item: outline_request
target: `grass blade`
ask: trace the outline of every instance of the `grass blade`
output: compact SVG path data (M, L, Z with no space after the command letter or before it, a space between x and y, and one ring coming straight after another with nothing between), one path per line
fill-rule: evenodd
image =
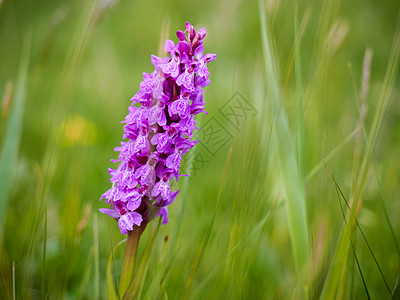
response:
M389 91L393 84L398 64L400 49L400 18L398 18L398 22L386 73L383 87L377 109L374 118L370 133L368 137L367 146L362 162L353 195L352 193L351 209L348 214L347 220L349 220L342 229L336 251L332 261L330 269L327 276L321 296L321 299L331 299L335 298L337 289L347 256L350 245L350 241L347 237L352 234L355 224L353 220L356 213L354 208L358 208L358 203L364 192L366 185L368 172L371 165L374 150L382 124L384 115L389 102Z
M348 208L351 209L335 178L333 174L329 171L329 173L331 177L335 184L335 188L339 202L341 211L345 224L347 224L346 215L342 204L341 197L342 197L345 202L346 203ZM359 273L362 280L363 286L366 293L368 299L371 299L370 298L367 286L363 275L359 261L356 253L354 244L352 240L352 236L348 236L351 246L354 258L356 262ZM342 294L344 289L345 289L344 284L339 286L338 290L339 290L338 294L342 296L344 295ZM356 218L355 221L356 221L358 226L359 226ZM363 236L366 242L366 240L364 234ZM379 265L378 263L378 268L380 269ZM345 275L344 277L343 275L343 281L344 279ZM373 257L375 258L374 254ZM386 285L386 280L385 283Z
M9 195L13 178L13 172L17 163L22 129L24 110L26 95L31 46L31 37L29 33L25 37L18 75L16 86L15 100L11 103L12 107L8 122L0 159L0 225L2 225L4 220L6 210L9 199Z
M281 178L284 186L287 216L295 266L298 273L299 280L303 282L303 276L299 275L308 260L309 256L309 247L305 204L304 187L301 181L297 163L297 156L295 150L294 140L290 131L286 113L281 103L279 80L275 59L270 39L263 0L259 0L260 24L267 87L269 91L269 99L270 105L269 114L276 116L274 119L274 132L271 138L274 145L277 149Z
M12 277L13 293L13 300L17 299L16 298L16 290L15 275L16 268L15 267L15 261L13 261L12 268Z
M296 83L298 99L298 137L297 135L298 143L298 162L299 172L301 179L301 181L304 185L305 171L305 164L304 147L305 140L304 126L303 103L303 97L302 74L300 40L296 38L299 34L298 27L298 6L296 1L295 5L295 65L295 69Z
M98 227L97 214L94 214L93 225L94 246L94 295L94 299L99 299L100 275L99 277L99 242Z
M381 276L386 288L389 294L391 294L391 291L383 273L383 272L377 259L359 223L356 216L354 216L354 221L357 227L360 232L375 263ZM342 198L350 212L351 211L351 207L338 183L332 173L328 170L331 177L335 184L336 192L337 190L340 206L345 223L347 223L346 217L340 198L341 196ZM350 241L359 270L361 270L357 257L355 253L354 245L353 244L350 236ZM366 291L367 293L368 295L368 291ZM363 277L362 274L360 275ZM363 279L364 282L364 278L361 279Z
M118 243L112 250L107 263L106 279L107 285L107 291L108 299L113 300L121 299L120 298L119 293L117 296L118 286L116 290L113 277L112 270L112 263L114 260L114 256L115 252L119 247L120 246L126 242L126 239ZM117 278L115 275L115 279L117 282ZM115 263L114 265L114 271L115 269Z
M43 255L42 260L43 258L42 271L42 285L41 292L43 300L45 297L45 273L46 259L47 241L47 208L45 205L44 210L44 230L43 249Z

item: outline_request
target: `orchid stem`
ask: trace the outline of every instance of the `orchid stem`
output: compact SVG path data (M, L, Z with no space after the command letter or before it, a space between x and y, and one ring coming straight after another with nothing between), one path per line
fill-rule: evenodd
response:
M137 252L138 245L141 234L144 230L138 226L134 226L133 231L128 231L127 240L122 270L121 274L120 281L119 289L120 295L123 295L128 287L134 274L135 268L135 264Z

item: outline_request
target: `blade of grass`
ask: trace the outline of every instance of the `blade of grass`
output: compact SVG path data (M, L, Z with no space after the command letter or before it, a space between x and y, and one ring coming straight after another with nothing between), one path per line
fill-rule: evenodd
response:
M349 68L353 81L355 96L360 101L356 101L357 107L360 117L358 128L361 128L355 140L353 159L354 163L353 168L353 174L356 174L356 171L359 167L359 162L361 154L361 140L362 136L367 142L367 136L364 124L366 116L367 108L366 99L368 94L371 63L373 53L371 49L366 49L363 61L361 81L361 89L358 94L351 66ZM391 291L382 270L368 241L355 215L354 220L369 250L378 269L387 290L390 295ZM380 202L382 203L385 215L390 228L391 228L391 223L386 213L383 201L383 197L381 197ZM351 209L348 202L341 189L339 188L340 193L346 204L349 210ZM353 193L356 186L356 176L353 175L352 183ZM378 174L376 172L374 162L372 162L378 184L380 186ZM396 243L395 236L394 239ZM336 185L338 187L337 182Z
M361 128L365 142L367 142L367 135L364 124L365 118L366 118L367 108L366 100L369 88L369 83L371 68L371 63L373 52L370 48L367 48L365 52L363 63L362 73L361 80L361 88L359 93L359 97L357 97L357 90L353 72L350 65L349 68L353 81L354 91L356 95L355 99L359 98L360 102L356 101L358 111L360 115L360 121L359 128ZM384 202L384 198L383 191L377 170L374 161L372 161L372 165L374 173L379 189L381 196L379 200L382 206L382 209L391 234L398 253L400 254L400 248L395 234L393 228L392 223L390 219ZM355 161L359 161L358 152L360 152L360 145L355 145ZM356 142L361 143L359 135L357 135ZM354 179L352 179L353 185L354 187L356 183ZM385 284L388 290L390 290L387 284L385 280ZM355 165L354 170L360 165L356 164ZM355 174L355 171L352 172ZM381 274L383 275L380 269Z
M394 39L382 90L378 105L378 109L375 113L373 123L368 138L366 150L362 161L355 189L352 195L352 200L351 209L348 214L348 218L349 222L346 223L341 232L335 253L329 270L326 278L321 296L321 299L330 299L335 298L335 296L342 271L345 266L345 262L350 245L348 237L353 231L355 223L353 219L357 213L354 209L358 207L358 201L362 198L366 185L368 172L370 168L374 149L382 126L383 118L389 102L389 91L393 85L394 79L398 65L400 46L400 18L398 18Z
M43 246L43 250L42 261L43 259L42 266L42 284L41 291L42 299L46 298L45 297L45 278L46 262L46 258L47 240L47 208L45 205L44 210L44 231Z
M366 117L367 107L366 100L369 88L369 83L371 63L373 52L371 49L367 48L365 52L363 63L362 73L361 80L361 88L359 93L357 91L354 75L350 64L349 69L351 76L353 80L353 84L355 95L355 99L359 99L360 101L356 101L358 111L360 115L360 120L358 128L362 131L365 142L367 142L367 135L364 123ZM393 228L392 223L390 219L384 202L384 198L383 191L374 161L373 160L372 165L374 173L379 189L381 196L379 200L382 206L382 209L391 234L398 253L400 254L400 248L395 234ZM357 174L356 173L355 169L359 168L359 160L361 143L360 138L360 133L358 133L356 137L356 143L354 151L354 161L355 161L352 174ZM354 175L352 180L353 186L353 190L356 185L356 176ZM388 287L386 281L385 283L388 290ZM380 269L381 274L383 275Z
M319 169L320 171L324 165L323 161L327 161L328 159L333 157L341 151L356 135L358 131L357 127L341 141L335 148L331 150L331 152L327 154L324 158L320 160L320 162L313 167L308 173L306 177L306 182L307 182L318 173Z
M275 134L273 134L273 138L278 150L278 158L281 170L280 173L284 187L287 217L288 221L290 237L295 265L299 281L303 282L303 276L299 276L309 257L309 247L305 203L304 186L302 185L297 165L297 157L295 150L293 138L289 128L288 121L285 110L282 106L280 96L279 79L273 51L271 45L265 13L264 2L259 0L260 23L266 78L267 87L270 93L270 104L272 108L271 113L276 116Z
M16 290L15 275L16 270L15 269L15 261L13 261L12 266L12 276L13 292L13 300L17 299L16 298Z
M13 84L11 80L7 82L5 86L5 89L1 104L1 117L4 119L2 120L6 120L8 117L11 101L13 97Z
M99 299L100 278L99 273L99 246L98 231L98 227L97 214L94 214L93 222L93 226L94 246L94 283L93 281L94 287L93 285L94 291L94 299Z
M361 227L358 221L356 216L354 214L354 221L357 228L360 232L364 241L365 242L370 253L378 269L386 288L389 294L391 294L391 291L378 261L366 237L364 232ZM341 194L337 197L341 196L347 207L350 212L352 209L342 190L336 180L336 179L329 169L328 170L330 175L335 184L335 188L336 188L338 194ZM345 214L341 201L339 201L344 220L346 222L347 222ZM325 164L326 168L328 167ZM353 244L352 247L354 248Z
M396 280L394 285L393 290L391 294L391 298L392 300L397 299L400 294L399 281L399 275L397 275Z
M46 299L44 300L48 299L51 287L54 280L54 274L52 274L52 277L51 277L48 289L44 299Z
M94 257L94 253L95 249L94 250L94 245L92 245L89 252L88 257L86 260L86 267L85 267L77 294L79 299L86 298L89 296L88 290L89 282L92 276L92 269Z
M17 163L22 129L24 110L27 88L28 75L31 47L31 34L27 33L24 38L22 51L16 85L15 100L11 102L12 107L8 121L1 153L0 162L0 226L3 225L9 199L9 195L12 184L14 171Z
M301 46L300 39L296 38L299 34L298 25L298 5L295 1L295 20L294 24L295 28L294 31L295 37L295 69L296 81L298 104L298 133L297 137L298 141L298 162L299 172L302 184L304 184L305 172L304 140L305 136L304 131L304 126L303 103L303 93L302 78L301 55Z
M385 197L384 198L383 190L379 177L377 176L377 172L375 164L374 165L374 170L379 188L381 196L379 199L382 206L382 209L384 213L385 219L387 223L393 240L397 251L399 256L400 256L400 248L394 229L391 221L384 201Z
M0 225L0 281L0 290L1 290L4 297L10 299L12 298L13 291L12 288L12 268L10 259L6 248L5 245L3 232L2 231L3 229Z
M300 45L302 40L305 33L305 30L308 24L310 17L311 13L311 9L307 9L305 12L299 28L298 29L296 24L295 33L295 43L290 56L288 60L287 66L285 70L285 79L282 85L282 99L285 95L285 93L289 84L292 73L294 63L295 64L297 45ZM295 5L297 8L297 1Z
M365 52L363 66L363 70L361 82L360 99L360 104L356 101L358 111L360 115L360 123L359 127L362 129L363 137L367 143L367 134L365 129L364 122L366 115L367 110L366 103L367 94L368 94L371 63L373 51L368 48ZM400 256L400 247L395 234L393 228L392 222L391 222L385 205L383 191L381 183L378 174L376 170L375 162L373 161L373 169L379 188L381 195L379 199L380 203L381 203L383 212L391 234L394 243ZM353 79L353 86L356 86L355 82ZM357 93L356 88L354 88L355 93ZM352 74L352 70L350 69L350 70ZM354 80L354 75L352 77Z
M335 184L335 188L339 203L343 219L344 219L345 225L348 221L346 219L346 214L344 211L343 205L341 199L342 196L344 202L346 203L348 208L351 209L345 197L332 172L328 169L330 175ZM354 258L356 262L359 273L362 280L363 286L366 293L367 298L370 299L369 291L368 290L360 264L358 257L355 250L355 247L352 240L352 235L351 235L349 236L348 236L351 246ZM340 284L339 287L339 293L337 294L342 295L339 298L341 299L343 295L344 289L344 284ZM355 220L356 221L359 228L363 235L363 237L367 243L368 247L369 245L358 223L356 217ZM344 280L345 276L342 277L342 282L344 282ZM378 266L379 270L381 270L376 260L375 260ZM371 252L372 254L374 258L376 258L375 257L372 251ZM345 271L343 268L343 272L345 275ZM386 284L384 277L383 278ZM389 292L390 294L390 289Z
M120 297L119 292L117 295L118 287L118 283L116 273L115 276L115 281L117 285L117 288L115 288L112 271L112 261L114 265L114 272L116 272L115 269L114 253L119 247L120 246L126 242L126 238L125 240L120 241L112 250L107 262L106 280L107 284L107 291L108 299L111 300L115 300L120 299Z

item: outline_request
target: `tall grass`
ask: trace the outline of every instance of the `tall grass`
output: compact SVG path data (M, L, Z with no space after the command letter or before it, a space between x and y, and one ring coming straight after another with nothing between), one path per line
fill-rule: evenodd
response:
M6 131L3 142L0 160L0 224L3 224L6 210L7 210L9 196L18 158L20 144L21 140L23 119L25 104L27 93L27 85L30 59L31 57L31 34L26 32L23 42L23 50L21 54L20 65L17 78L15 98L8 100L11 104L11 112L8 119Z
M300 159L298 160L294 138L290 131L286 112L281 102L280 81L276 64L276 59L272 47L268 30L263 2L259 1L261 36L265 69L267 98L258 100L264 103L260 105L261 111L268 119L267 120L261 119L265 123L269 122L269 126L264 129L262 134L266 135L271 134L270 145L272 151L269 154L272 160L278 159L279 163L276 170L277 185L283 184L283 196L286 206L287 216L295 265L300 279L302 278L301 272L309 257L309 249L305 195L302 170L304 166L303 145L303 130L301 124L299 127L300 132L299 137L300 146L298 150ZM299 45L296 45L296 73L298 81L299 95L299 112L300 116L299 121L302 125L302 107L300 72Z
M351 238L356 222L356 217L359 213L362 206L363 195L367 182L367 177L373 158L373 153L382 124L384 115L389 101L389 92L393 85L394 77L398 64L400 52L400 27L397 26L390 55L381 93L368 138L366 147L358 175L354 191L351 197L349 211L345 218L345 222L331 266L328 276L324 285L324 289L321 296L322 299L331 299L336 296L337 288L349 253L347 253L351 243Z

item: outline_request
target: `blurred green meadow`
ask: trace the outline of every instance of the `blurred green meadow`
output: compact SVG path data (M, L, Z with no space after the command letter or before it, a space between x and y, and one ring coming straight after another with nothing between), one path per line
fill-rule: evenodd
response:
M200 142L184 161L181 173L190 173L191 177L181 177L174 187L182 190L170 209L170 224L158 226L158 219L148 225L139 243L139 258L152 234L156 234L148 260L143 262L145 276L140 284L139 299L400 299L400 103L399 59L400 51L400 4L397 0L377 1L286 1L282 0L254 1L229 0L196 2L180 1L131 1L127 0L49 1L0 0L0 264L0 299L107 299L107 284L119 277L125 243L114 249L124 238L115 221L99 212L99 208L107 206L98 199L110 186L108 170L122 136L122 121L127 113L131 97L138 91L143 72L152 72L151 54L165 55L162 41L166 38L176 41L175 30L182 30L188 20L198 29L206 27L205 52L217 53L217 60L209 64L211 84L206 89L205 98L208 115L198 118Z

